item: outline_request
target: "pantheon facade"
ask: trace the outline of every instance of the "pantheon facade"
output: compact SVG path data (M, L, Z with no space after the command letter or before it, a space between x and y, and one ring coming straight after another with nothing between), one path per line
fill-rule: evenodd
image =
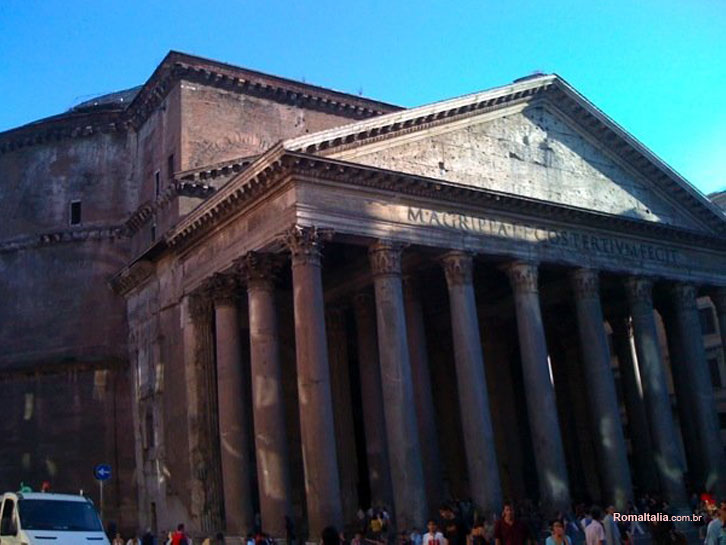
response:
M15 183L2 194L7 215L26 202L13 194L30 182L28 171L44 171L58 188L97 167L104 175L73 192L58 190L47 197L63 229L12 233L1 248L4 267L51 263L66 280L63 247L82 253L73 289L96 294L72 316L94 342L61 339L80 373L112 373L123 409L112 413L116 432L108 452L126 444L121 468L135 499L137 524L162 529L184 520L194 531L245 535L259 513L263 530L282 538L290 525L314 539L325 526L352 523L359 507L389 505L398 529L419 527L447 497L469 497L486 512L499 512L504 498L539 500L545 512L569 509L573 501L624 505L638 493L657 491L677 510L686 508L689 490L726 494L726 463L697 301L711 301L721 329L726 328L726 225L723 211L557 75L534 75L494 89L409 109L171 52L143 86L81 105L75 111L0 135L0 160ZM5 381L19 390L41 366L43 341L30 352L10 325L3 340L16 351L5 367L19 370ZM0 286L6 292L31 288L19 280ZM36 301L47 312L54 302Z

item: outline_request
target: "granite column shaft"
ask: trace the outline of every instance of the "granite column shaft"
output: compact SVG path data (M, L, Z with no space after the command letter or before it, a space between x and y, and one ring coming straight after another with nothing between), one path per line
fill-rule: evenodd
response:
M573 272L571 278L574 290L579 335L593 426L603 490L607 502L613 504L618 510L625 510L628 501L633 500L631 477L611 363L611 358L600 299L598 272L587 269L580 269Z
M242 366L242 352L238 311L238 295L239 287L235 276L217 274L212 277L212 291L214 303L215 325L217 384L220 446L224 500L225 526L228 534L240 536L245 535L253 527L254 521L251 487L250 431L247 425L249 413L249 392L244 382Z
M421 444L427 498L429 506L439 505L444 497L440 450L430 372L426 337L422 305L416 280L412 277L405 277L404 282L404 294L408 345L410 354L413 385L420 445Z
M508 266L507 271L513 288L527 406L538 476L540 497L541 502L553 512L557 510L567 511L570 507L569 483L560 427L557 415L554 387L551 381L546 343L539 298L537 265L529 262L515 262Z
M613 344L618 360L625 407L628 423L629 436L632 447L632 456L634 467L634 481L641 492L656 492L659 488L658 476L656 472L652 457L652 446L648 421L642 393L641 382L636 360L632 328L630 318L625 316L619 316L610 321L613 332Z
M687 284L675 284L670 291L672 310L669 334L673 342L678 348L671 360L671 364L676 391L681 391L686 394L684 398L690 406L690 419L681 423L682 429L685 425L692 430L695 449L689 463L693 462L697 468L698 488L715 492L720 497L726 493L723 450L711 379L705 354L695 286Z
M355 296L354 301L357 334L358 356L365 441L372 504L393 506L393 497L387 445L385 417L384 412L380 365L379 365L375 302L372 294L361 292Z
M184 349L184 366L186 389L187 431L189 437L191 478L190 505L193 522L201 531L210 532L222 526L223 497L220 455L219 449L216 386L214 378L214 308L208 289L203 289L187 297L185 308L183 337Z
M275 302L275 261L271 255L250 253L243 260L243 269L246 274L249 315L252 394L255 443L261 521L263 529L274 538L279 539L286 537L285 517L292 517L290 472L282 382L282 375L279 348L278 321Z
M340 307L330 307L326 313L326 320L329 350L329 359L331 370L331 386L334 409L335 432L337 444L338 464L340 472L341 491L344 520L349 521L353 520L359 507L358 498L358 474L352 401L345 317L345 309Z
M427 510L423 468L416 418L410 358L407 339L407 332L401 277L401 247L390 243L380 242L370 247L369 254L374 281L382 387L390 466L393 489L396 526L401 529L423 527L426 521Z
M712 290L710 296L716 311L722 348L724 357L726 358L726 287L719 287Z
M630 309L637 357L644 402L648 416L653 450L652 458L655 462L661 486L661 492L670 504L679 508L685 507L687 503L681 462L666 377L666 372L660 347L652 300L652 281L639 277L631 277L625 282Z
M295 227L286 233L285 240L292 253L292 273L300 421L306 491L309 537L311 541L317 540L326 526L331 525L342 529L343 521L334 422L324 311L320 248L325 234L312 227Z
M499 513L502 506L502 491L496 453L489 398L484 365L473 281L473 261L471 256L462 252L450 252L442 259L448 287L458 391L470 489L473 500L484 512Z

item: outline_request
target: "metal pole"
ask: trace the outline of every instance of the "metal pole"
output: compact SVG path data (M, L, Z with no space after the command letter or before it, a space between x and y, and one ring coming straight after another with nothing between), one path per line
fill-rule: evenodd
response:
M105 523L104 518L104 496L103 492L104 486L104 481L100 479L99 483L100 487L100 513L102 521Z

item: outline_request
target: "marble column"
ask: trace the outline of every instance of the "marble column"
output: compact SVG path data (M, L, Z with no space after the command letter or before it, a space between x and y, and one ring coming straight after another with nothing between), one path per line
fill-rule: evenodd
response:
M290 469L288 451L289 446L285 416L279 343L277 311L275 301L275 276L277 264L274 256L267 254L249 253L238 263L247 280L247 292L249 315L250 353L254 430L261 521L263 530L274 538L281 539L286 537L285 517L292 517Z
M187 432L189 437L191 482L190 499L190 510L196 526L203 532L215 531L222 526L223 497L218 432L216 388L214 364L214 309L208 286L186 298L183 335L186 394Z
M321 269L321 245L328 234L313 227L295 226L285 234L285 241L292 254L292 274L300 421L309 534L310 541L317 541L326 525L343 528L343 519L337 458L329 363L327 349Z
M681 427L688 427L694 432L695 450L695 464L699 469L697 475L701 478L695 484L698 488L715 492L720 498L726 493L723 452L712 384L705 354L695 286L687 284L676 284L669 289L672 305L671 328L668 333L677 349L670 360L676 391L682 390L687 394L683 397L690 405L689 420L681 422Z
M618 361L629 432L634 468L634 480L638 487L640 494L659 491L658 477L652 458L652 446L648 421L642 391L640 377L635 356L635 351L632 326L629 316L617 316L609 322L613 331L613 344Z
M676 429L680 428L684 455L679 459L686 473L687 480L700 488L705 481L705 473L700 452L700 446L697 427L692 424L695 420L695 401L692 396L693 389L685 387L675 387L680 381L689 381L685 375L691 371L682 363L686 358L684 354L684 344L678 329L675 307L671 300L667 300L658 309L661 316L668 348L668 356L674 389L678 414L678 421Z
M404 298L408 344L411 362L411 368L419 438L421 446L427 499L429 506L437 506L444 500L443 481L439 439L437 428L424 321L418 283L415 278L409 276L404 279Z
M340 476L344 521L354 521L359 506L358 497L358 478L357 457L354 428L346 326L345 321L345 308L332 306L326 310L326 322L328 335L329 359L331 371L331 382L338 461Z
M254 526L254 516L251 489L251 461L249 452L250 431L247 427L249 406L249 395L244 383L242 369L242 355L238 309L239 286L236 276L229 274L215 274L211 280L211 291L214 304L215 326L218 414L226 534L244 536Z
M653 451L651 456L655 463L661 486L661 491L667 501L676 508L683 508L687 502L676 432L672 416L672 412L666 377L666 373L657 332L652 299L652 280L640 277L632 277L625 281L632 322L638 366L645 405L650 427Z
M571 274L577 317L577 324L584 367L584 374L587 387L598 461L605 500L621 511L625 509L628 501L633 499L631 479L626 446L620 418L620 412L611 365L611 358L600 298L598 272L588 269L578 269Z
M726 287L719 287L713 289L710 294L711 299L716 311L719 327L719 333L721 340L721 344L724 358L726 358Z
M502 506L502 493L493 432L488 391L486 380L473 282L473 258L466 253L455 251L445 255L442 260L449 293L452 332L461 418L466 456L470 491L474 502L486 513L499 513Z
M553 512L559 510L566 511L570 509L569 483L560 427L557 416L555 394L550 375L546 342L540 306L538 286L538 269L536 264L528 262L514 262L506 268L513 289L527 406L539 484L540 502Z
M404 529L415 527L422 528L426 521L427 507L421 452L416 419L411 367L407 339L401 275L401 246L386 242L378 242L370 247L369 254L374 281L375 291L379 352L385 417L397 528Z
M376 328L376 310L373 295L367 292L359 292L354 298L354 308L356 321L359 369L366 451L372 504L393 506L393 497L388 454L380 367L378 355L378 344Z

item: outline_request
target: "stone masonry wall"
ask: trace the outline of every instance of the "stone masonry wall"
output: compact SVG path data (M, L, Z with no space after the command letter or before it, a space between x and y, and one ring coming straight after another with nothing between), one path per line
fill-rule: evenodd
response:
M192 83L183 82L181 89L183 133L182 140L182 158L181 169L190 169L213 163L240 157L262 153L280 140L350 123L350 118L276 102Z

